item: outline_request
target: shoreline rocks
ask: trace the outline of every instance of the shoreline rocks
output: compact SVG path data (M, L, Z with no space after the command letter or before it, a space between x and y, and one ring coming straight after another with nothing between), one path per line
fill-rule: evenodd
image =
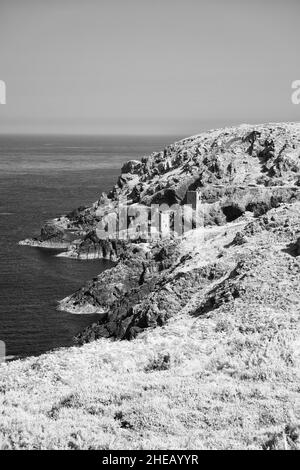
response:
M48 240L42 241L38 239L31 238L27 238L18 242L19 247L20 246L25 246L42 248L51 249L67 249L70 247L70 243L66 242L57 242Z

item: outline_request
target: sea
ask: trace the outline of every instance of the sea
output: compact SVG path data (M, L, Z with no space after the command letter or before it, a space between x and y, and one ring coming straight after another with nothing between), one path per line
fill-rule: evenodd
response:
M36 248L18 245L19 241L28 237L37 236L43 223L50 219L66 213L82 205L88 205L97 200L102 192L110 190L118 177L122 164L129 159L138 159L154 151L158 151L183 136L110 136L0 135L0 341L4 342L7 357L11 359L41 354L52 349L72 345L74 336L85 327L98 319L97 315L76 315L56 310L58 301L82 286L86 281L112 266L112 262L105 260L74 260L55 256L59 250Z

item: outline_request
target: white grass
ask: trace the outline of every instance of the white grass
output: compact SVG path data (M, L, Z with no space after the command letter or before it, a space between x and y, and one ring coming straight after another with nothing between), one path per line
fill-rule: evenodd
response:
M42 356L8 364L1 367L0 392L1 413L0 430L2 448L35 448L39 449L90 448L102 449L125 448L133 449L154 448L208 449L213 448L261 448L268 433L281 432L285 424L299 420L299 340L293 343L295 335L289 331L289 320L281 331L275 329L273 336L268 342L264 341L265 332L278 323L280 313L266 309L251 313L264 318L262 332L239 332L248 314L234 311L231 317L222 314L217 318L197 319L184 315L170 322L167 326L147 332L131 342L112 342L103 339L80 347L62 349ZM159 360L166 355L170 356L166 367L160 370Z

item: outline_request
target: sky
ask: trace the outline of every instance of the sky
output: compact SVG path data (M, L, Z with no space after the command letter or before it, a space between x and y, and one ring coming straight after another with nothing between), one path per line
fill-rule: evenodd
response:
M194 134L208 128L248 122L255 123L270 121L300 121L300 105L291 104L292 82L300 78L300 0L0 0L0 79L6 82L6 105L0 105L0 133L153 134Z

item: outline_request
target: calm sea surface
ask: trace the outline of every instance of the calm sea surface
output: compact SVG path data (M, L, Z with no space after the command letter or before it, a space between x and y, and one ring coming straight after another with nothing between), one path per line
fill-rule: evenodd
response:
M80 261L54 257L56 251L18 246L16 242L27 237L39 234L40 228L44 221L67 212L81 205L92 203L96 200L102 191L107 191L111 188L120 172L121 164L131 158L138 158L160 149L177 139L173 136L135 137L111 136L107 137L85 136L0 136L0 339L6 343L6 354L21 356L35 355L57 347L71 345L73 336L83 328L97 319L97 315L74 315L56 310L58 300L72 293L86 281L110 266L111 262L102 260L88 261Z

